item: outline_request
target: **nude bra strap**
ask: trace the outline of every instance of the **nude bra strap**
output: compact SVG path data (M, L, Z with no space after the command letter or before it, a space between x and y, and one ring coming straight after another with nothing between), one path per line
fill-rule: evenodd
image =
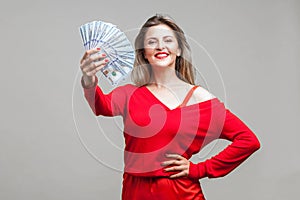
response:
M187 103L191 97L193 93L198 86L199 85L196 85L194 86L190 89L182 103L177 107L181 107L186 106Z

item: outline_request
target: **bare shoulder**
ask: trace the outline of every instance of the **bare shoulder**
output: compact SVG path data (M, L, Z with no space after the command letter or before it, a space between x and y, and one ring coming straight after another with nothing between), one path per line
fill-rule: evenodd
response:
M209 100L217 97L214 95L206 89L200 86L198 86L195 90L193 94L194 98L196 99L196 101L200 102Z

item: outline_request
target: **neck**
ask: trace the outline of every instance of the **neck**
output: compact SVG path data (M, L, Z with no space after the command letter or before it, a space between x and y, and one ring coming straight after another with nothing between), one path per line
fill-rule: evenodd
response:
M152 76L151 83L154 83L158 88L167 87L171 87L177 85L182 82L182 80L178 78L176 74L175 67L173 68L166 67L168 68L160 67L153 67L152 65Z

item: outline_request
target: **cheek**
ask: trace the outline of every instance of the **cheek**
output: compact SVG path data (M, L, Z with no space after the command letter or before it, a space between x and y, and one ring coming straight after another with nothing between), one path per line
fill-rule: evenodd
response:
M179 48L177 44L175 43L171 44L169 44L168 47L169 51L171 51L173 53L177 53L179 50Z
M176 52L178 49L179 48L175 45L174 45L170 47L170 49L172 52Z
M154 49L149 48L145 48L144 50L144 54L147 58L147 56L151 56L153 54L154 50Z

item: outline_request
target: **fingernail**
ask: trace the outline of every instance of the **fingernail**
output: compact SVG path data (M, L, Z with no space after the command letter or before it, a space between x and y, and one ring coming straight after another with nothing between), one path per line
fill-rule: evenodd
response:
M103 60L106 62L107 62L110 60L108 59Z
M97 48L97 50L100 50L100 48Z
M103 52L102 56L106 56L105 52L104 54Z

